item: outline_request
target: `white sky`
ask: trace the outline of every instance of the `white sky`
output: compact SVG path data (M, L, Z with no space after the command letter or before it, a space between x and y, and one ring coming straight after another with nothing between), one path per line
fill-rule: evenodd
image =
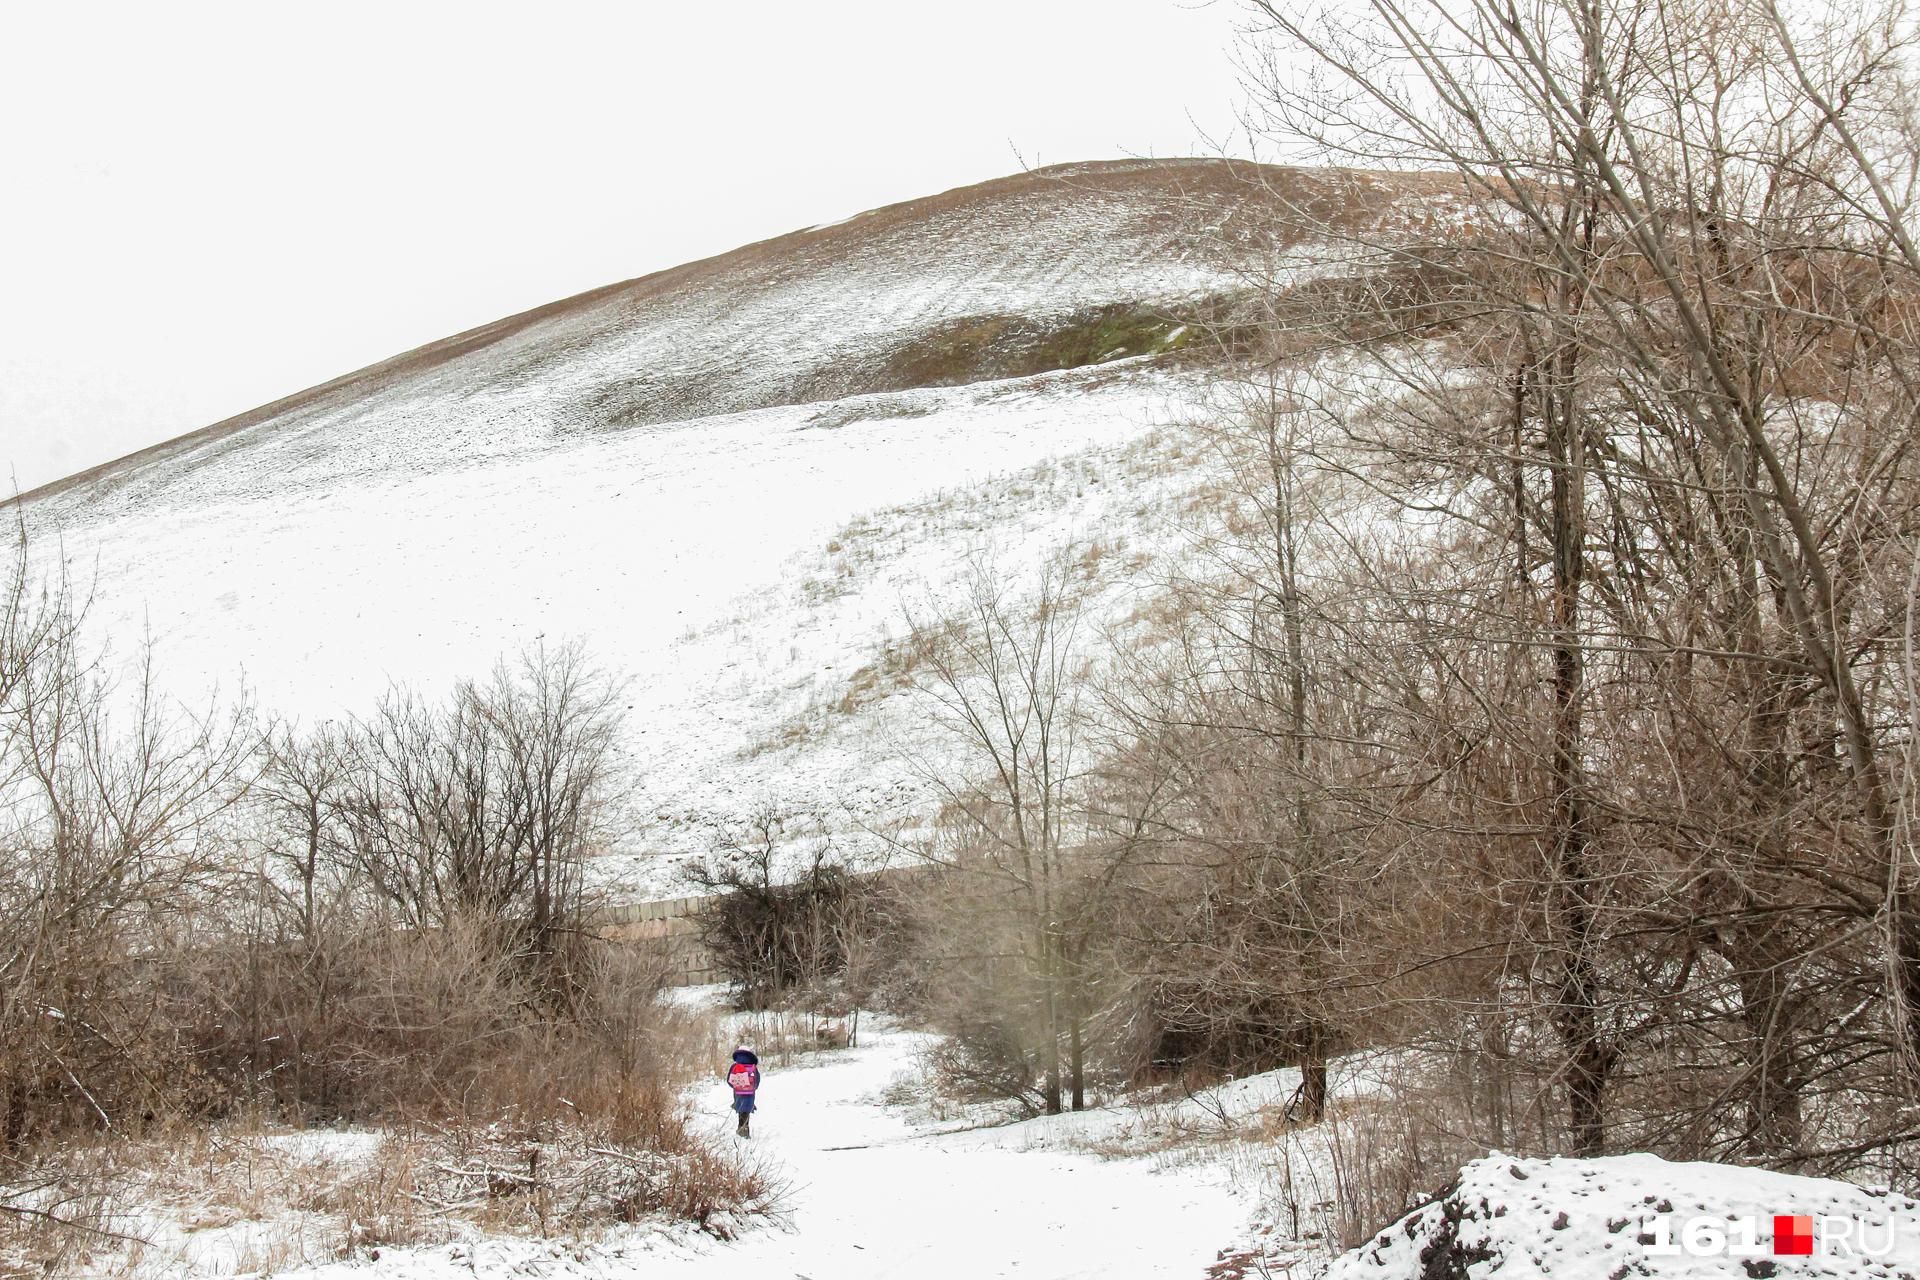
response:
M1237 8L1225 0L985 0L932 6L896 0L764 3L265 4L8 5L0 26L0 462L25 490L434 339L549 300L858 211L1037 165L1114 156L1192 154L1230 132L1236 96L1229 49Z

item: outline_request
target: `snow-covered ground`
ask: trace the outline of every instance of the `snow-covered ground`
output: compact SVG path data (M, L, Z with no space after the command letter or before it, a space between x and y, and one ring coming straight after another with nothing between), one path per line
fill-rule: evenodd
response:
M922 1280L975 1280L982 1277L1202 1277L1224 1244L1245 1234L1253 1199L1223 1164L1104 1158L1083 1148L1101 1130L1129 1125L1136 1117L1125 1109L978 1129L914 1122L914 1111L887 1102L919 1088L914 1078L923 1035L892 1029L863 1030L861 1047L820 1056L802 1067L766 1070L750 1151L788 1187L783 1222L756 1224L728 1243L682 1232L641 1232L582 1251L509 1240L384 1252L378 1263L341 1263L296 1273L312 1280L422 1280L515 1272L537 1259L538 1274L703 1279L717 1274L845 1280L912 1276ZM719 1078L695 1100L700 1125L731 1142L730 1094ZM1062 1141L1069 1128L1081 1141Z
M1636 1155L1589 1160L1488 1157L1470 1163L1445 1195L1338 1259L1329 1246L1342 1175L1332 1151L1335 1124L1290 1128L1283 1117L1300 1077L1284 1069L1193 1092L1124 1100L1081 1113L1011 1122L985 1106L956 1107L932 1097L920 1071L928 1035L867 1018L859 1046L767 1066L751 1141L733 1138L729 1091L717 1075L689 1095L697 1127L756 1163L780 1190L773 1218L644 1224L539 1240L452 1223L442 1244L342 1248L358 1235L327 1188L354 1175L384 1140L366 1132L217 1137L170 1154L138 1184L149 1188L105 1221L153 1243L129 1264L103 1249L104 1275L193 1277L268 1274L326 1280L705 1278L719 1273L805 1280L1151 1277L1224 1280L1273 1275L1330 1280L1620 1280L1624 1277L1855 1280L1911 1280L1920 1274L1920 1201L1835 1181ZM1335 1067L1336 1113L1361 1111L1391 1073L1391 1062L1361 1054ZM1807 1254L1775 1252L1780 1217L1801 1218L1810 1233ZM1450 1169L1425 1170L1435 1188L1453 1181Z
M128 1175L100 1220L107 1229L147 1243L132 1253L102 1247L89 1274L141 1277L276 1274L319 1280L439 1280L456 1276L707 1277L722 1271L765 1277L954 1277L1201 1276L1224 1246L1248 1238L1264 1185L1204 1134L1211 1124L1284 1104L1298 1078L1284 1071L1229 1084L1219 1095L1010 1123L988 1108L933 1107L917 1075L927 1036L868 1019L858 1048L810 1054L792 1066L768 1066L751 1140L738 1148L778 1187L773 1218L715 1220L704 1232L685 1222L651 1223L538 1240L448 1221L442 1242L401 1247L366 1241L341 1258L346 1243L363 1236L341 1192L390 1139L368 1131L224 1135L158 1152ZM729 1091L717 1075L690 1096L696 1127L720 1143L735 1144ZM1171 1161L1160 1156L1174 1132L1202 1140L1195 1156Z
M1422 1280L1437 1276L1551 1277L1555 1280L1624 1280L1628 1277L1726 1277L1730 1280L1761 1280L1773 1276L1907 1280L1920 1275L1920 1200L1837 1181L1705 1163L1677 1163L1642 1154L1592 1160L1485 1157L1466 1166L1453 1190L1334 1263L1327 1280Z
M1111 1161L1047 1144L1049 1121L953 1132L919 1127L880 1101L882 1093L921 1089L914 1076L920 1036L884 1031L863 1038L863 1046L820 1066L767 1075L755 1124L755 1152L784 1163L793 1189L790 1229L762 1229L727 1247L652 1271L661 1277L710 1275L715 1262L756 1275L801 1274L814 1277L1148 1276L1197 1273L1244 1224L1248 1208L1215 1171L1195 1168L1157 1172L1143 1160ZM701 1100L701 1111L718 1130L727 1124L725 1089L718 1086Z

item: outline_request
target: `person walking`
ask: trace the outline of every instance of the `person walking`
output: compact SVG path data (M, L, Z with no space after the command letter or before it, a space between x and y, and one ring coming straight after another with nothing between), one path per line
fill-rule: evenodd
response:
M725 1076L733 1092L733 1107L738 1117L736 1133L742 1137L750 1137L750 1117L755 1108L755 1100L761 1077L757 1056L749 1047L741 1046L734 1051L731 1064Z

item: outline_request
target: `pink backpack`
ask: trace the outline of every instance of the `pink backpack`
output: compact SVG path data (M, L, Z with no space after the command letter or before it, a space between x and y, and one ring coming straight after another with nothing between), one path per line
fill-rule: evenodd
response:
M735 1063L728 1073L727 1081L736 1094L749 1094L755 1092L757 1085L754 1068L746 1064Z

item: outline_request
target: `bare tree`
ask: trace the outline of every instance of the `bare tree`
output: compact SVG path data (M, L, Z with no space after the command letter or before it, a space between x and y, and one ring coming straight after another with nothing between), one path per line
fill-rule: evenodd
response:
M1902 68L1911 26L1896 7L1858 15L1757 3L1568 0L1543 6L1388 0L1366 8L1254 2L1248 61L1265 131L1298 153L1448 174L1452 190L1408 182L1408 212L1362 227L1323 217L1314 253L1339 245L1350 277L1277 315L1268 360L1341 352L1344 387L1326 393L1342 439L1318 458L1421 525L1418 574L1375 596L1399 621L1370 620L1366 636L1415 635L1431 674L1393 700L1405 718L1382 779L1403 787L1375 842L1450 790L1478 808L1485 842L1534 839L1538 870L1508 869L1535 955L1528 977L1558 1031L1569 1143L1591 1152L1608 1143L1608 1103L1623 1057L1741 1064L1663 1080L1713 1080L1678 1130L1708 1149L1731 1140L1789 1162L1809 1156L1802 1094L1837 1086L1811 1042L1825 1017L1872 1038L1821 991L1853 988L1873 966L1861 929L1828 931L1832 919L1882 927L1891 981L1879 1024L1911 1027L1919 991L1913 860L1902 844L1888 762L1903 751L1899 626L1909 589L1883 566L1907 562L1913 531L1912 108ZM1335 552L1358 582L1384 582L1379 557ZM1429 751L1452 737L1462 747L1437 774ZM1733 1004L1744 1032L1708 1012ZM1497 749L1513 767L1484 771Z
M1076 559L1064 552L1042 565L1028 592L1018 591L983 562L974 564L962 602L947 617L910 619L917 693L934 717L934 741L913 759L942 804L937 836L915 847L929 862L952 873L972 908L945 942L969 957L944 956L943 972L973 986L953 998L976 1009L972 1023L1005 1015L994 1036L1038 1061L1040 1106L1048 1112L1087 1105L1087 1024L1096 1011L1093 993L1101 968L1095 949L1108 932L1117 887L1138 845L1138 825L1107 811L1093 775L1097 710L1088 685L1095 658L1079 614Z
M377 896L412 928L434 928L481 921L498 931L501 945L551 968L557 991L565 986L564 938L579 925L585 892L584 860L602 847L616 760L617 685L591 668L582 650L572 646L556 650L536 648L498 667L486 683L463 682L445 703L434 705L407 691L391 692L373 717L352 726L336 809L354 864Z

